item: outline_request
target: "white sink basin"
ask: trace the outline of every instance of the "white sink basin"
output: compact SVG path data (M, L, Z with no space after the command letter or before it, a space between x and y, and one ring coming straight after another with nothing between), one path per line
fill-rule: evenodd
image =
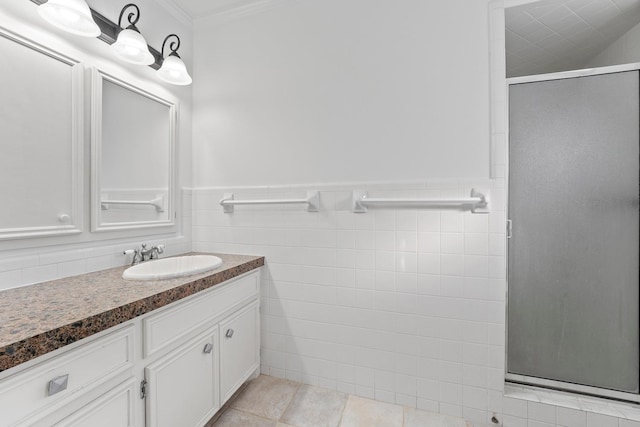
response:
M211 255L189 255L184 256L160 259L144 262L128 268L123 273L122 278L132 280L155 280L168 279L197 274L209 271L218 268L222 265L222 261L219 257Z

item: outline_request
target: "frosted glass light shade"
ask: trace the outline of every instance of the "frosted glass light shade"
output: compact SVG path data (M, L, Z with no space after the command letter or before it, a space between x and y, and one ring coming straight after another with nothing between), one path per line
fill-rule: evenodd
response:
M111 46L116 55L121 59L127 62L140 65L149 65L155 62L155 59L149 50L145 39L138 31L128 28L120 32L115 43Z
M176 85L188 85L192 83L192 79L189 74L183 61L176 54L171 54L165 58L160 69L155 72L158 78L168 83Z
M42 18L52 25L67 32L78 35L88 37L96 37L100 35L101 31L97 24L93 20L90 9L84 0L49 0L46 3L39 5L37 10Z

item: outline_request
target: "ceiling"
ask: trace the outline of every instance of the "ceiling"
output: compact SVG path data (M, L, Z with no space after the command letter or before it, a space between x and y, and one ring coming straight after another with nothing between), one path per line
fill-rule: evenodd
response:
M542 0L505 9L507 70L508 77L563 71L584 68L586 63L640 22L640 0Z
M235 9L241 8L267 2L269 0L171 0L172 3L188 15L193 20L195 19L225 12Z

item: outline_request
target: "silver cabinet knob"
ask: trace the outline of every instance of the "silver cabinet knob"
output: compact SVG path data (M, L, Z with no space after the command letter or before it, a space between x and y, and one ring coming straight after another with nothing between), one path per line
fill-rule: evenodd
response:
M234 334L234 330L230 328L231 329L228 329L225 335L228 338L232 338L233 334Z
M49 381L47 391L47 396L51 396L65 390L68 384L68 374L67 374L56 377Z
M212 352L213 346L211 343L207 343L204 347L203 352L206 354L208 354Z

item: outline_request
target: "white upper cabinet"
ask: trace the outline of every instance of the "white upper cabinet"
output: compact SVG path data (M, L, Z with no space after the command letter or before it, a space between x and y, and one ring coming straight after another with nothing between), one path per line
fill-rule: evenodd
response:
M0 88L0 148L0 197L2 201L0 212L0 239L8 239L78 233L82 230L82 187L83 159L82 155L83 117L83 67L76 61L7 32L0 31L0 74L2 81Z
M0 213L0 240L66 235L76 233L140 229L139 234L154 234L157 227L173 227L176 223L176 174L175 159L179 102L176 96L157 85L136 78L134 84L122 75L110 74L94 67L86 67L82 62L0 28L0 100L0 197L3 203ZM82 223L87 212L91 212L91 227ZM96 240L85 235L79 240ZM85 195L85 190L90 188L91 196Z

